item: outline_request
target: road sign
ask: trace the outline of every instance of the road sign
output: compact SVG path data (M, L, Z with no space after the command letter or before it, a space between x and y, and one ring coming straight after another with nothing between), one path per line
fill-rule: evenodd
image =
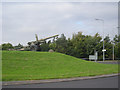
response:
M106 51L106 49L101 50L104 51Z
M94 55L89 55L89 60L95 60L96 56Z
M98 53L96 52L95 51L95 55L89 55L89 60L93 60L97 61L98 57Z

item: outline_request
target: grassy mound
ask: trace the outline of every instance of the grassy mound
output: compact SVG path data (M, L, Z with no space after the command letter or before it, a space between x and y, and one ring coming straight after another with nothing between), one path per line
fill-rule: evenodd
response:
M109 65L92 62L79 59L74 57L59 53L53 52L54 53L46 52L39 52L21 51L3 51L2 54L2 80L5 81L9 81L26 80L35 80L44 79L61 78L77 77L84 76L89 76L100 75L105 74L118 73L118 65Z

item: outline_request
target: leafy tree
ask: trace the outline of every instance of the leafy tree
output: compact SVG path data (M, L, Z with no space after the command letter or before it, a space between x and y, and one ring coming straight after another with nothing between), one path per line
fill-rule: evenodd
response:
M49 44L49 48L55 51L56 49L56 44L57 43L53 42Z
M68 38L67 43L66 54L69 55L73 56L74 54L73 44L70 38Z
M15 50L23 48L23 44L22 46L20 43L16 46L14 46L14 49L17 49Z
M67 43L67 42L66 38L64 34L61 34L61 37L56 40L56 50L57 52L66 53Z
M119 36L117 35L116 34L113 40L114 43L116 44L120 42L120 34Z
M110 40L109 36L106 36L104 39L104 45L106 50L105 55L105 57L109 59L112 58L112 44Z
M73 50L72 49L73 56L80 58L80 57L84 57L85 52L84 54L85 50L86 52L85 46L85 42L84 44L85 39L85 35L82 35L82 32L78 32L77 34L73 34L71 41L72 42Z
M2 45L0 45L0 50L2 50Z
M119 60L120 58L120 40L118 43L118 47L117 56Z
M115 59L120 59L120 34L119 36L117 35L116 34L113 40L113 41L115 45L114 49L115 47Z
M98 51L99 53L100 49L101 48L97 48L100 46L100 42L102 38L101 37L97 32L94 36L90 36L89 34L89 36L87 35L85 40L86 54L87 58L89 55L92 55L96 52L94 51Z
M41 51L49 51L50 47L49 49L49 44L45 42L46 43L44 43L40 45Z
M3 44L2 45L2 50L6 50L13 49L13 47L11 43L5 43Z

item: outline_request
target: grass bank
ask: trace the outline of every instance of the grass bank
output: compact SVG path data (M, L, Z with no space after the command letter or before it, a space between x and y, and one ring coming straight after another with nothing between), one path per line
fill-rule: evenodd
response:
M21 51L3 51L2 54L2 80L5 81L10 81L27 80L34 80L59 78L67 78L74 77L87 76L91 76L107 74L118 73L118 65L109 65L92 62L79 59L74 57L59 53L53 52L54 53L46 52L39 52Z

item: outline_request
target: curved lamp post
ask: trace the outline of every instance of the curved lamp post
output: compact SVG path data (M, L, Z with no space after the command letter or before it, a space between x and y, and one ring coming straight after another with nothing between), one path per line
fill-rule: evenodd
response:
M105 59L105 52L106 50L104 48L104 20L102 19L96 19L94 20L102 21L103 25L103 51L102 49L103 53L103 63Z

